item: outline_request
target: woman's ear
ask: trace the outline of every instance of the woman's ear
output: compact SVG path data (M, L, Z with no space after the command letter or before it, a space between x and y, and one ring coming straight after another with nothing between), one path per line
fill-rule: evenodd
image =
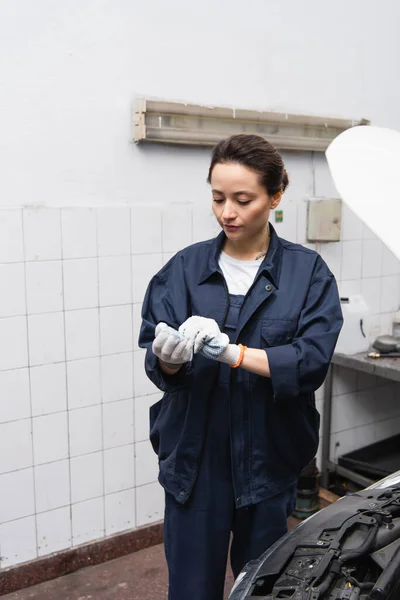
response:
M272 196L271 201L271 209L276 209L279 204L281 200L283 193L281 189L280 191Z

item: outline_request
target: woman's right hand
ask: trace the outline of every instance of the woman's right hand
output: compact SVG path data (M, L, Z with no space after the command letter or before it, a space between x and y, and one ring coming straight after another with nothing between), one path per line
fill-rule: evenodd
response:
M155 333L155 338L152 345L153 352L162 362L168 366L175 367L179 366L192 360L194 340L183 336L176 330L164 323L160 323L156 326Z

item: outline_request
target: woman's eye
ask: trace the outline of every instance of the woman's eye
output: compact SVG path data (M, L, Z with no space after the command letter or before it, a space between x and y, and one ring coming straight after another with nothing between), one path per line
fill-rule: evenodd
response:
M225 199L219 198L214 198L213 201L218 204L221 204L224 200Z
M239 204L243 206L247 205L252 201L248 200L250 201L238 201L238 205Z

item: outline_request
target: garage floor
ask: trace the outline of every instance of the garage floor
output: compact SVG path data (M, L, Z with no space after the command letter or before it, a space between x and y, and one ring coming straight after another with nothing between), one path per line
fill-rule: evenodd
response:
M167 600L167 571L162 544L158 545L100 565L85 568L71 574L10 594L2 596L2 600L124 600ZM226 588L226 598L233 584L233 578L230 571L227 575ZM289 518L289 528L293 528L298 522L293 518Z

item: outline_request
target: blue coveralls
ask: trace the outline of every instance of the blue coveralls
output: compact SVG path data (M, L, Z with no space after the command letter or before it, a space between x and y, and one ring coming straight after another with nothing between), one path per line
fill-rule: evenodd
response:
M159 460L159 480L166 492L165 543L170 575L170 600L221 600L221 589L231 528L234 536L231 560L236 575L249 558L259 555L286 530L286 513L293 507L293 491L301 471L316 454L319 438L319 415L315 408L314 393L323 383L342 324L340 304L335 279L320 256L313 251L279 238L271 225L271 238L268 252L245 299L230 297L218 261L225 239L223 232L213 240L193 245L177 253L150 281L143 306L139 346L146 349L145 369L149 377L165 396L150 409L150 439ZM227 332L233 342L266 350L272 377L262 377L240 368L234 370L198 354L175 375L167 376L160 370L158 360L152 351L155 326L162 321L176 329L193 314L215 319L221 329Z
M284 491L256 504L236 510L234 486L232 475L230 423L230 395L231 369L227 364L220 364L218 383L211 398L208 426L197 480L189 501L183 505L179 504L170 493L166 493L166 505L164 525L164 542L169 571L169 600L222 600L230 537L232 532L231 567L236 578L246 563L258 557L287 531L287 518L295 508L296 484L289 485ZM224 330L234 342L240 311L245 296L229 294L230 306Z

